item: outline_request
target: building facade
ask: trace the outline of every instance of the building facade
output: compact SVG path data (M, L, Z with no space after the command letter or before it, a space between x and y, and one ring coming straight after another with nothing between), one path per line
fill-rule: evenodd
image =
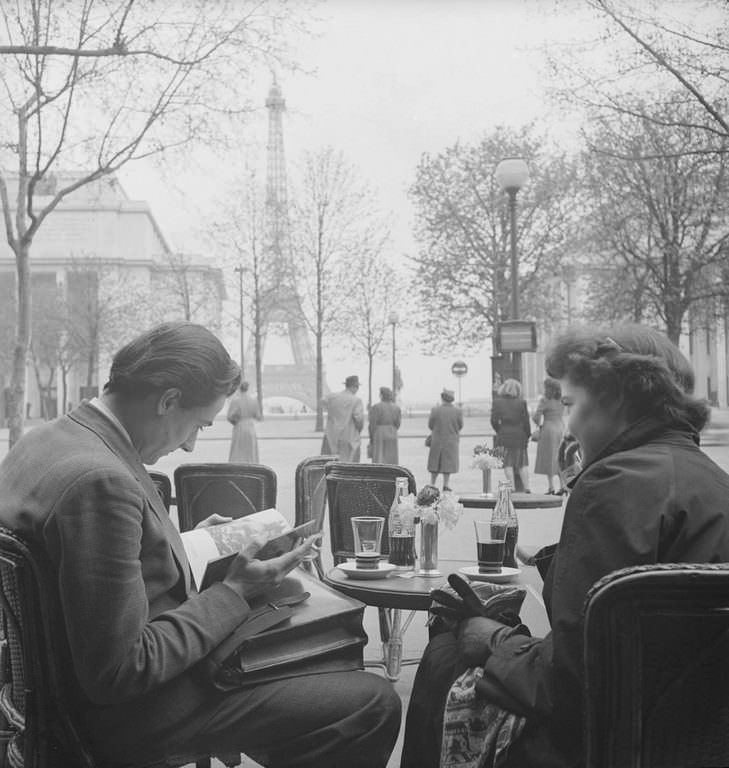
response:
M112 353L126 340L153 323L175 319L193 320L219 331L224 290L221 270L172 250L146 202L128 198L117 178L112 175L83 186L66 197L47 217L39 229L31 247L32 339L26 374L26 416L51 418L102 388ZM16 260L4 237L0 245L0 393L8 386L17 307ZM74 175L61 175L46 181L41 196L36 195L35 210L43 208L60 185L66 186ZM5 420L4 398L0 395L0 422ZM11 178L8 189L10 201L15 200Z

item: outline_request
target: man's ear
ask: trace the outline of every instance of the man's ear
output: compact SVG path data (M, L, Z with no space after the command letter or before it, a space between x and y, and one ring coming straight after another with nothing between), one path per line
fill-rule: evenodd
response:
M175 407L179 407L182 392L177 388L171 388L164 391L159 397L157 403L157 415L164 415Z

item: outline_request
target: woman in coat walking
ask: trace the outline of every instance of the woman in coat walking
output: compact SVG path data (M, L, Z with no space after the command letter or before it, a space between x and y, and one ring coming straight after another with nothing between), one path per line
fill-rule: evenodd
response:
M535 474L542 474L547 476L548 487L547 494L553 494L562 495L565 491L561 482L559 491L555 490L554 477L560 478L560 468L558 460L559 447L564 433L564 406L561 401L561 388L559 382L547 376L544 381L543 394L532 417L534 422L539 428L535 469Z
M380 402L373 405L370 410L369 419L369 428L370 446L372 463L389 464L397 465L399 461L398 446L398 436L397 432L401 423L401 409L394 401L394 395L390 388L383 386L380 390Z
M427 468L431 475L431 484L436 485L438 473L443 475L443 490L450 490L448 485L451 474L458 472L459 466L459 434L463 427L462 410L453 404L455 398L454 391L444 388L441 394L441 403L433 407L429 417L428 426L431 431L429 438L430 446Z
M523 484L525 493L530 493L527 445L531 434L530 421L527 405L521 396L522 391L520 383L515 379L506 379L498 390L498 397L493 401L490 421L496 435L495 446L504 448L504 473L514 488L514 471L518 472Z
M232 439L228 461L238 463L259 463L259 459L255 421L262 418L259 404L257 399L248 394L248 381L241 381L238 393L231 399L227 414L227 419L233 426Z

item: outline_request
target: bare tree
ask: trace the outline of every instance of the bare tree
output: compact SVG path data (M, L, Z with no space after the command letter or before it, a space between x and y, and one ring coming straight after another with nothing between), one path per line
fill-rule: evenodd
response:
M337 326L337 331L344 343L356 352L365 353L368 361L368 413L373 401L373 369L375 357L379 354L388 329L388 317L391 312L397 309L399 313L403 313L408 303L403 280L394 270L392 265L382 253L363 252L353 259L350 268L352 276L356 276L351 285L347 312L340 317Z
M343 155L329 147L306 155L301 176L298 180L292 223L292 246L297 288L301 297L305 323L316 340L316 388L317 408L315 430L323 430L323 341L334 329L341 318L350 311L349 301L360 276L352 273L349 266L355 258L378 251L389 235L389 223L378 211L373 193L361 179L355 167L346 161Z
M219 268L197 263L194 256L182 253L169 252L165 257L162 263L155 265L152 271L152 291L156 298L152 305L156 310L154 317L155 321L178 319L199 323L216 330L219 323L220 307L223 290L223 279L222 272Z
M189 0L185 2L142 0L37 0L28 3L0 4L1 27L0 52L3 63L0 76L6 111L0 115L0 126L6 139L0 147L0 199L7 240L17 262L18 318L12 364L9 407L10 446L22 435L25 367L31 333L30 255L33 239L46 218L69 194L132 161L190 147L196 141L221 137L224 120L250 109L244 94L246 80L256 65L284 55L281 32L294 20L292 7L284 0ZM39 190L55 169L80 169L69 177L57 175L62 182L43 199Z
M581 41L573 37L568 45L560 47L550 46L547 58L556 77L555 92L561 99L587 107L590 114L618 113L653 122L658 127L673 128L683 126L695 129L696 142L689 152L712 152L729 137L729 103L725 94L729 80L729 19L725 3L712 0L692 0L688 2L647 2L643 0L584 0L584 4L603 23L598 35L587 35ZM655 105L666 104L668 99L675 106L691 106L691 122L685 122L688 111L653 110Z
M226 201L217 207L219 213L210 223L208 235L222 253L230 278L236 273L237 279L228 281L232 292L238 293L242 306L242 317L238 314L235 319L240 336L241 348L244 352L246 328L249 328L253 340L254 366L257 397L261 411L263 398L262 365L263 341L267 324L267 299L275 288L271 265L272 253L265 246L266 222L262 188L253 169L248 167L241 183L232 188L226 196ZM246 362L242 358L241 368Z
M140 325L147 325L152 316L148 314L151 303L148 289L134 280L127 271L101 259L90 257L76 259L66 273L65 299L66 303L62 327L64 354L69 361L73 360L85 367L85 386L90 388L97 385L96 378L100 357L113 353L121 339L128 338Z
M599 296L602 316L617 305L641 306L644 319L663 325L669 338L677 343L687 313L729 294L729 290L721 277L729 252L729 158L725 152L693 154L689 151L696 144L703 129L693 126L696 105L686 103L681 112L674 103L665 107L665 113L677 121L675 125L661 125L650 119L622 113L603 120L586 135L589 152L587 166L593 213L588 219L592 224L593 252L602 271L612 267L611 283L616 290L612 300L603 291Z

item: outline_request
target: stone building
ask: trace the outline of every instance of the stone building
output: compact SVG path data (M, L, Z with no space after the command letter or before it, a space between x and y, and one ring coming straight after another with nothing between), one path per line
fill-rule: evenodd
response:
M81 187L66 197L45 219L32 243L30 263L33 304L33 339L26 370L26 417L53 417L103 386L111 355L123 342L152 323L170 319L189 319L219 330L224 294L222 270L172 250L146 201L129 199L115 175ZM3 237L0 243L0 422L4 420L4 399L1 394L9 382L16 307L16 275L14 255ZM70 173L46 181L40 197L36 195L35 210L48 203L57 185L65 185L75 177ZM10 201L15 200L11 177L8 184Z

